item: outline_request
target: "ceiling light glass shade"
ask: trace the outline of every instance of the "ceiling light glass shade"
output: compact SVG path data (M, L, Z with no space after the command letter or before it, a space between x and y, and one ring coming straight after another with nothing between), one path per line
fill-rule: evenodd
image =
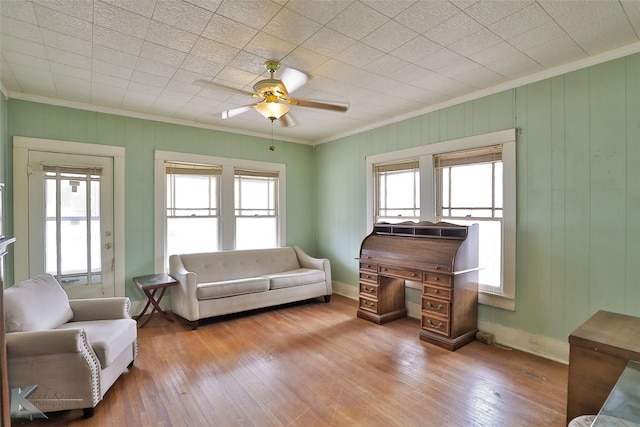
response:
M265 117L272 121L278 119L288 112L289 110L288 106L284 104L277 102L269 102L265 101L259 103L255 105L255 108Z

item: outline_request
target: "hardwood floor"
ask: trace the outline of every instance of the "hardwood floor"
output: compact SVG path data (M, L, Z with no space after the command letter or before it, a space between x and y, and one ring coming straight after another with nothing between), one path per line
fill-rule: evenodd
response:
M139 332L139 355L134 367L120 377L97 407L93 418L84 420L80 410L48 414L49 420L14 420L12 425L127 426L489 426L565 426L568 366L521 352L473 342L453 352L419 341L419 320L405 318L381 326L356 318L357 302L334 294L329 305L320 300L202 322L198 330L192 331L180 320L172 324L156 317Z

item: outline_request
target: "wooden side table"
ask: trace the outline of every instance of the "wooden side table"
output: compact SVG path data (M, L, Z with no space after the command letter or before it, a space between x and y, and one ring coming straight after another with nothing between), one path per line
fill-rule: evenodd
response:
M146 312L149 307L153 306L150 315L140 327L141 328L145 326L151 319L156 312L163 316L168 321L173 322L172 318L168 316L166 312L160 308L160 303L167 289L172 286L177 285L178 282L171 276L165 273L135 277L133 279L134 283L144 292L148 299L147 303L142 311L139 315L134 317L135 320L139 320ZM156 299L156 294L160 291L160 293Z

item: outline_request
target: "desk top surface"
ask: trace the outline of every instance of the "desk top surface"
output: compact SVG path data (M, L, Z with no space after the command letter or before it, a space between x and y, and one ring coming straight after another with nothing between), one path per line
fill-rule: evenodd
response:
M569 337L569 344L583 346L599 346L600 351L607 352L607 349L621 349L625 351L640 354L640 318L632 316L604 311L599 311L574 331Z

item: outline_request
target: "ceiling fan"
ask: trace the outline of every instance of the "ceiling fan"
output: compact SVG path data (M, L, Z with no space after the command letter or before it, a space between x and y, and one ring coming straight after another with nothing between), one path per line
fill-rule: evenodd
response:
M265 61L265 67L270 74L270 78L258 81L253 87L254 93L242 92L255 98L261 99L261 101L250 105L231 109L222 112L222 119L227 119L243 113L255 108L258 112L271 121L281 119L284 126L294 126L295 122L291 116L288 105L321 109L342 112L348 111L349 105L344 103L331 103L292 98L287 96L302 86L307 82L308 78L307 74L292 68L284 69L281 74L281 80L274 78L274 74L280 67L280 63L276 61Z

